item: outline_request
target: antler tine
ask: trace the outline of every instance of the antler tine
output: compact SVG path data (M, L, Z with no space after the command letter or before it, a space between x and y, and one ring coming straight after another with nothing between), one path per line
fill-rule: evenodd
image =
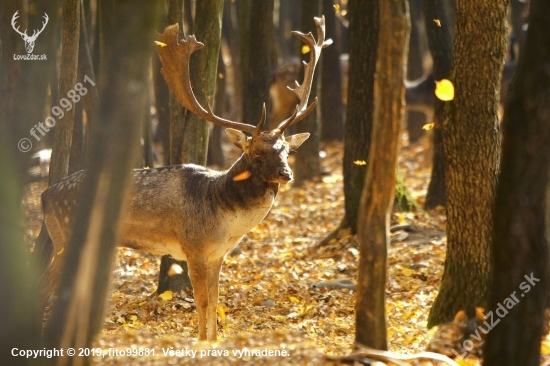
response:
M204 47L204 44L198 42L194 36L190 36L180 42L178 40L179 25L175 24L165 28L164 32L159 37L159 41L155 42L162 66L161 72L170 88L174 93L179 103L181 104L193 113L206 120L219 125L247 132L256 135L265 121L265 106L263 117L258 126L232 121L217 116L213 114L209 101L206 105L206 109L202 107L196 98L192 89L189 71L189 61L192 53Z
M304 79L301 85L296 81L296 88L289 88L299 97L299 102L293 115L279 124L277 128L281 133L292 124L296 123L306 117L314 108L317 103L317 97L309 107L307 105L312 85L314 72L321 53L322 48L328 47L333 41L329 39L325 41L325 20L323 15L321 18L314 18L316 26L318 39L316 42L314 37L311 33L305 34L293 30L292 34L307 44L310 50L310 63L304 62Z
M19 27L18 25L16 29L16 21L18 17L19 19L18 11L18 9L14 14L12 18L11 24L13 29L19 34L22 36L24 35L27 36L26 33L26 31L24 32L19 31Z

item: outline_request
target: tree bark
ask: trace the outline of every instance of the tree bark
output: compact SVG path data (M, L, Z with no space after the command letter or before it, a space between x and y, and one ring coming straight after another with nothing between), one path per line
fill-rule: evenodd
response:
M439 293L431 309L428 321L428 327L451 320L458 310L473 306L486 307L490 268L490 247L493 223L491 216L497 179L500 147L498 112L498 96L506 43L506 5L499 0L466 0L457 2L457 13L453 63L450 78L454 85L455 95L454 100L445 103L446 114L442 126L445 160L445 173L447 200L447 256Z
M344 137L344 106L342 100L342 85L340 65L340 48L338 43L334 43L324 51L322 61L320 66L322 91L320 103L321 113L321 141L343 141ZM332 0L322 0L322 4L323 8L322 12L325 16L326 32L328 38L336 39L336 17Z
M64 110L64 117L56 121L56 129L54 139L54 146L52 150L49 173L49 181L50 185L57 182L63 178L68 174L75 110L74 105L76 102L67 96L68 92L74 88L77 81L79 47L80 29L80 0L66 0L63 10L63 23L62 46L61 63L60 68L62 71L59 82L59 97L69 99L73 107L69 110Z
M433 60L433 74L435 80L440 80L449 77L453 53L453 39L451 25L446 9L449 5L449 0L432 0L424 3L424 16L428 39L428 43ZM425 209L432 209L438 206L445 206L446 202L445 185L445 173L444 154L442 132L442 123L446 117L445 113L444 102L436 98L434 108L433 152L434 151L431 177L426 197L425 205ZM433 20L438 19L439 25Z
M489 310L495 311L506 299L516 295L516 301L508 302L506 308L509 313L502 317L498 325L487 336L484 353L484 365L519 365L534 366L540 364L540 352L548 285L548 250L545 228L546 199L550 161L550 76L547 71L550 66L550 5L548 1L532 0L527 37L509 93L509 98L505 107L503 123L503 143L501 167L495 202L492 251L493 265L493 281L490 289Z
M356 333L355 342L373 348L387 350L385 303L385 291L387 264L387 246L389 242L389 224L395 186L400 133L404 110L404 80L408 50L409 27L407 2L403 0L379 0L380 17L379 21L380 27L374 87L375 106L374 111L371 147L368 160L365 184L362 193L359 214L358 235L360 255L356 300Z
M377 1L350 0L348 13L350 17L349 32L350 43L349 66L349 75L355 75L349 79L348 88L349 92L346 115L343 168L344 182L345 210L344 217L339 227L319 244L323 245L338 237L341 230L349 229L353 235L357 232L357 223L360 200L366 174L365 166L354 162L366 162L369 154L374 104L373 100L374 88L374 80L378 43L379 18Z
M269 100L269 88L271 84L271 49L270 44L273 38L273 0L265 0L263 1L252 1L249 7L249 13L246 8L242 11L248 16L240 21L239 27L245 25L245 29L240 30L241 61L242 99L243 122L248 124L257 125L261 119L262 111L262 105Z
M102 67L104 85L100 85L100 117L97 124L92 127L92 140L90 148L96 159L90 159L82 191L81 202L76 214L75 223L69 243L59 290L60 295L46 331L46 337L49 347L66 348L91 347L91 341L103 323L103 312L121 221L129 195L128 187L131 182L131 170L139 155L139 141L141 122L145 114L147 95L148 62L151 48L147 46L153 43L157 8L153 0L136 7L131 1L118 1L116 7L101 11L105 38L103 60L108 67ZM83 364L85 359L81 357L69 358L61 357L57 359L58 364ZM110 5L106 1L99 4L100 10ZM133 88L126 87L131 83ZM120 19L126 20L121 24Z
M309 115L300 122L295 125L298 133L306 132L311 133L309 137L302 145L300 149L300 153L296 155L295 165L294 169L295 175L295 183L299 185L319 175L321 168L319 155L320 133L320 106L318 105ZM303 33L313 32L311 34L316 34L315 24L312 18L320 16L321 10L321 0L309 0L302 2L302 25ZM319 88L321 79L316 71L313 78L309 100L314 100L318 95L322 98ZM300 52L304 61L309 62L309 53L305 54ZM323 58L320 58L318 67L322 69ZM300 74L303 81L303 69Z

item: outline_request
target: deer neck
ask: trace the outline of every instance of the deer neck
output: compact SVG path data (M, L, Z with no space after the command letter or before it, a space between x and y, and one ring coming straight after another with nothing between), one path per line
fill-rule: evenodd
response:
M245 208L256 203L261 205L266 204L265 200L271 201L270 205L272 204L278 192L279 187L278 183L267 182L262 179L259 170L255 168L250 159L246 154L242 154L241 156L226 172L221 183L225 186L225 192L233 197L226 197L235 202L233 206L241 206Z

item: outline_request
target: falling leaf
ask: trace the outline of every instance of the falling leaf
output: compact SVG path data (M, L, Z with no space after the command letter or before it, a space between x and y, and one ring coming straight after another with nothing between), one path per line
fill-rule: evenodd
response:
M162 47L166 47L167 45L165 43L157 41L154 41L154 43L158 46Z
M233 178L233 181L240 181L248 179L251 175L251 172L246 170L241 173L240 173Z
M436 85L435 94L437 98L443 101L450 101L454 99L454 86L452 82L447 79L443 79L439 81L435 81Z
M335 10L335 12L337 15L340 11L340 5L338 4L337 4L333 5L333 6Z
M63 247L55 254L59 255L63 253L64 251L64 247Z
M305 45L303 45L301 49L302 54L306 54L310 52L310 50L309 46Z
M168 290L159 295L160 298L166 301L172 300L173 296L173 295L172 291Z
M226 319L226 313L223 305L219 304L217 308L218 314L220 318L220 323L223 324L225 323Z
M183 269L182 268L179 264L175 263L171 265L168 271L168 275L171 276L178 275L183 273Z
M436 123L429 123L424 125L423 125L422 129L426 130L427 131L433 129L433 128L435 124Z
M439 27L441 27L441 23L439 19L433 19L434 23Z
M354 164L357 165L362 166L360 165L365 165L367 164L366 161L362 160L358 160L354 161Z

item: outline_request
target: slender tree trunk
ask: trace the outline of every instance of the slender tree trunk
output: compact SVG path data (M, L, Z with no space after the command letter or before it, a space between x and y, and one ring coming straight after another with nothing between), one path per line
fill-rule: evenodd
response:
M453 41L451 25L446 9L449 5L449 0L432 0L424 3L424 16L428 39L429 46L433 60L433 70L434 80L440 80L449 77L453 53ZM446 115L443 101L436 99L434 107L434 120L435 124L433 134L433 149L434 153L431 177L427 193L425 204L425 209L432 209L438 206L445 206L446 200L445 187L444 154L442 132L442 125ZM439 23L434 22L434 19L438 19Z
M59 83L59 98L68 98L73 107L69 110L65 109L63 118L57 120L52 153L49 172L49 181L50 185L59 181L68 174L75 110L74 106L77 102L68 96L69 91L73 90L77 81L79 47L80 29L80 0L66 0L63 10L63 24L62 47L61 63L60 68L62 71Z
M205 105L208 100L212 105L215 91L215 85L217 74L217 66L221 37L221 23L223 7L223 0L196 0L196 14L194 26L194 33L198 40L205 44L204 48L193 57L190 62L190 72L196 98L201 105ZM182 150L182 161L206 166L206 158L209 134L209 123L192 113L187 113L185 123Z
M349 75L354 75L349 80L348 88L349 92L346 115L343 168L344 180L345 214L339 227L319 244L324 245L340 235L340 231L349 229L353 235L357 232L357 223L360 200L366 174L365 166L359 162L366 162L369 154L374 104L373 100L375 67L377 58L379 17L377 1L350 0L349 5L350 24L349 29L350 34Z
M500 145L498 110L498 95L506 44L506 5L500 0L465 0L457 2L457 14L453 64L449 78L454 84L455 98L445 104L446 115L442 125L445 154L445 173L447 200L447 256L439 293L431 309L428 321L428 327L453 319L457 311L474 306L486 307L490 268L490 248L493 224L491 215L497 179ZM483 27L484 32L478 32Z
M362 192L359 214L358 235L360 255L356 304L356 342L373 348L387 350L385 303L387 260L387 246L389 242L389 224L395 186L401 125L404 112L404 86L403 81L406 71L409 32L408 9L406 0L379 0L380 15L379 22L380 26L374 88L374 111L372 137L364 188Z
M273 0L265 0L263 1L252 1L249 7L249 13L247 8L241 9L247 17L240 20L239 27L244 26L245 28L240 30L241 62L242 88L243 86L242 103L242 108L243 112L242 121L249 124L257 125L261 118L262 112L262 105L269 100L269 88L271 84L271 49L270 44L273 38ZM242 4L246 7L249 4Z
M118 1L117 6L101 13L105 38L102 70L103 76L100 82L105 82L100 88L100 114L99 123L92 127L92 142L90 148L94 153L95 159L90 159L85 180L83 184L81 202L76 214L75 223L69 243L59 291L60 295L46 331L48 347L67 348L91 347L91 341L103 323L103 310L122 217L129 197L128 187L131 182L131 170L138 156L140 128L146 106L147 94L148 63L151 48L146 46L153 42L156 17L155 2L142 3L137 9L132 1ZM80 357L71 358L61 357L57 359L57 365L84 364L86 358ZM106 1L99 4L101 8L111 5ZM126 87L130 83L134 85L132 89Z
M301 147L300 152L296 157L294 170L295 172L295 182L298 185L319 175L321 168L319 155L320 133L320 115L321 109L318 105L305 119L295 125L297 133L306 132L310 133L310 137L305 141ZM311 32L315 34L316 32L313 18L320 16L321 10L321 0L310 0L302 2L302 28L304 33ZM309 100L314 100L318 95L322 98L319 88L321 80L317 72L313 78ZM302 54L302 59L306 61L309 60L309 54ZM322 69L323 59L322 57L319 62L321 64L319 68ZM304 75L302 70L301 75Z
M324 141L336 140L341 142L344 138L344 106L342 100L342 85L340 65L340 48L338 43L334 43L324 51L322 62L320 66L321 72L321 81L322 89L320 105L321 111L321 139ZM336 39L336 22L337 22L332 0L322 0L322 4L323 8L322 12L325 16L326 32L328 38Z
M484 353L484 366L526 365L535 366L540 364L540 345L545 320L544 311L546 304L548 285L548 248L545 236L545 225L546 199L550 161L550 76L547 71L550 66L550 5L548 1L532 0L526 42L520 56L518 68L512 82L508 101L505 107L503 125L503 143L501 167L495 202L492 252L493 262L493 276L488 309L494 312L499 304L505 304L507 313L487 336Z

